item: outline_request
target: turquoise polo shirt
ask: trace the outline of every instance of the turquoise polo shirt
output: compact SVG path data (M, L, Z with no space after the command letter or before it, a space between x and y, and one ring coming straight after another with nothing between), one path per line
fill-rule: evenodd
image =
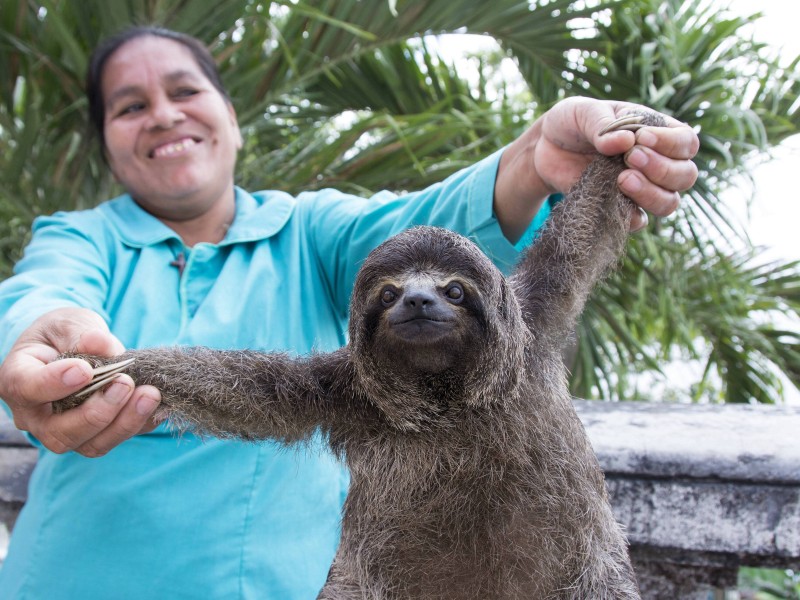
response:
M63 307L86 307L100 314L127 348L188 345L304 353L333 350L345 344L348 302L355 274L369 251L392 234L416 224L439 225L468 235L506 273L514 264L518 251L503 237L491 208L500 152L430 188L398 197L384 192L366 200L330 189L293 196L277 191L250 193L236 188L236 217L223 242L185 248L179 236L124 195L89 210L37 218L32 239L12 277L0 284L0 347L3 357L25 327L44 312ZM0 598L13 600L272 599L313 599L324 582L338 542L340 513L349 480L346 471L317 438L308 445L288 448L272 443L247 443L173 434L163 426L148 434L136 436L101 458L88 459L74 453L57 455L43 449L30 483L29 498L13 531L8 556L0 572ZM180 254L186 261L181 273L175 265Z

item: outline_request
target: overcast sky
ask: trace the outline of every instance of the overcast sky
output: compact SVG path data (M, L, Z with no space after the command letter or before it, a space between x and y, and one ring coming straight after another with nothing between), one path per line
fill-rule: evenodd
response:
M754 243L770 247L769 255L789 259L800 260L800 187L796 182L800 169L800 134L789 139L776 150L775 159L754 168L753 173L756 183L756 198L751 208L751 218L748 222L748 230ZM752 25L756 38L782 50L785 61L800 54L800 3L796 0L733 0L730 5L733 10L741 10L743 14L750 14L756 9L765 15ZM721 7L728 4L727 0L715 0Z
M756 188L748 229L752 240L755 244L769 247L766 256L777 258L800 260L800 187L797 183L797 178L800 173L800 134L787 139L776 151L774 159L755 168L753 172ZM800 55L800 3L796 0L761 0L757 3L750 0L734 0L731 4L732 9L748 14L757 8L764 16L752 25L756 38L781 49L785 61ZM800 391L786 381L786 400L791 404L800 405ZM719 0L720 5L727 4Z

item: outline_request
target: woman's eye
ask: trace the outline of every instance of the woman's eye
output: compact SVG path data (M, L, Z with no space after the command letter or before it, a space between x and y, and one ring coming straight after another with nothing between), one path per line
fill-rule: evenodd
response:
M144 109L144 104L139 102L133 103L125 106L118 111L118 115L121 116L135 113L140 111Z
M181 88L174 93L175 97L189 97L194 95L198 93L197 89L191 88Z
M450 300L454 302L459 302L463 299L464 293L463 287L457 283L453 283L447 288L445 292L445 296Z
M381 301L384 306L390 305L396 300L397 296L396 292L389 288L384 288L381 293Z

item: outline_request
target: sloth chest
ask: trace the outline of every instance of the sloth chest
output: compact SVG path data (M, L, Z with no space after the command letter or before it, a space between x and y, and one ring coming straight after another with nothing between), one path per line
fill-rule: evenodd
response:
M437 529L446 527L444 520L451 518L460 522L470 519L484 520L497 508L494 500L499 496L509 497L509 487L518 486L522 467L512 462L513 453L494 456L487 449L487 445L476 443L474 439L464 444L446 443L432 436L424 439L417 438L386 440L361 445L355 450L348 453L351 475L350 505L358 505L360 514L369 514L369 508L380 504L380 515L374 515L388 523L394 520L408 523L410 514L418 514L417 521L424 530L435 524ZM458 515L454 515L453 506L459 507Z

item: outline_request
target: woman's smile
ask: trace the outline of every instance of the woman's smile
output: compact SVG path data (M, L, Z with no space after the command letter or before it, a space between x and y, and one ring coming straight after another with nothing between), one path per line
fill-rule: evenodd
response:
M185 137L177 141L166 143L157 147L150 152L150 158L170 158L183 156L194 146L198 143L191 137Z

